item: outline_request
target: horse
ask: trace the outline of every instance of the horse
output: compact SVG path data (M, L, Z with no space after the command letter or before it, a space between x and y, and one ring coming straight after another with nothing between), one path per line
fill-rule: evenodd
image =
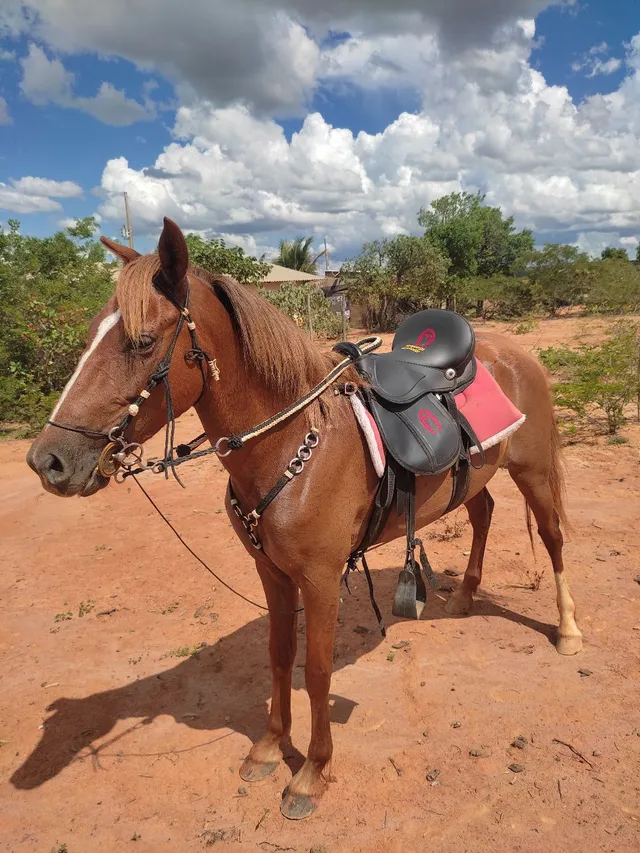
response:
M269 650L273 682L266 734L253 745L239 773L249 783L269 777L282 758L281 744L291 730L291 685L300 594L306 618L305 682L311 709L311 736L305 762L284 791L280 812L289 819L305 818L314 812L329 783L332 752L329 701L335 631L343 566L365 536L379 482L350 403L329 382L325 391L270 425L272 416L307 394L336 368L337 356L322 354L292 321L252 290L229 277L190 266L186 238L177 224L165 218L156 254L141 255L102 236L102 242L122 263L114 294L89 326L88 343L48 422L28 450L27 461L49 493L60 496L90 496L106 486L119 461L193 406L230 479L225 504L230 523L256 564L270 614ZM570 656L581 650L582 640L563 566L564 482L560 442L546 375L536 360L513 341L496 333L478 333L475 357L489 367L502 390L527 420L514 434L485 452L485 465L471 471L465 502L474 535L464 579L445 604L448 614L468 614L482 576L484 554L494 503L486 485L500 468L506 468L525 499L527 526L532 539L532 514L553 566L559 614L556 650ZM416 527L422 528L444 515L451 497L451 479L445 474L416 478ZM392 512L377 543L388 543L404 534L403 521ZM277 477L280 489L264 513L250 512L272 491ZM265 422L268 428L252 433L255 424ZM361 382L354 369L344 377Z

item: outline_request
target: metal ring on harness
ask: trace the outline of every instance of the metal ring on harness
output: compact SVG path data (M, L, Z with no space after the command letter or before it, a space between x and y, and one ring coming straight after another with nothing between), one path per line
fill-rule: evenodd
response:
M224 458L228 456L232 452L233 448L230 448L229 445L230 437L224 436L217 440L214 449L219 458ZM228 449L224 453L220 451L220 447L223 442L226 442Z
M317 431L313 430L312 432L308 433L304 440L304 445L311 449L317 447L319 440L319 436Z
M304 461L298 457L294 457L289 463L288 470L294 475L298 475L303 471L304 467Z

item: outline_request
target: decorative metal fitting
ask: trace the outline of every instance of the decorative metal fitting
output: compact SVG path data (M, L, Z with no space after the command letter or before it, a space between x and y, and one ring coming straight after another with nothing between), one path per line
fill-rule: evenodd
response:
M455 369L451 368L449 368L445 370L445 378L450 381L454 379L457 375Z

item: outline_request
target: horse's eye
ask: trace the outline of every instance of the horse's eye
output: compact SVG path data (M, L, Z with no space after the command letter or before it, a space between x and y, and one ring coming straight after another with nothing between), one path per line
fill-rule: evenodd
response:
M134 353L142 355L149 354L153 349L155 345L155 339L150 335L146 334L142 334L137 342L133 342L132 347Z

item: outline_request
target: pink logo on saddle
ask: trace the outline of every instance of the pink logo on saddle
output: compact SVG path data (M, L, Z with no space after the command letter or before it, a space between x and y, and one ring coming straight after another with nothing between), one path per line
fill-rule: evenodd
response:
M434 413L429 410L424 409L419 412L419 419L422 425L430 434L435 435L442 430L442 426Z
M428 328L423 330L415 341L415 345L421 347L426 348L432 344L435 340L436 335L434 330L432 328Z

